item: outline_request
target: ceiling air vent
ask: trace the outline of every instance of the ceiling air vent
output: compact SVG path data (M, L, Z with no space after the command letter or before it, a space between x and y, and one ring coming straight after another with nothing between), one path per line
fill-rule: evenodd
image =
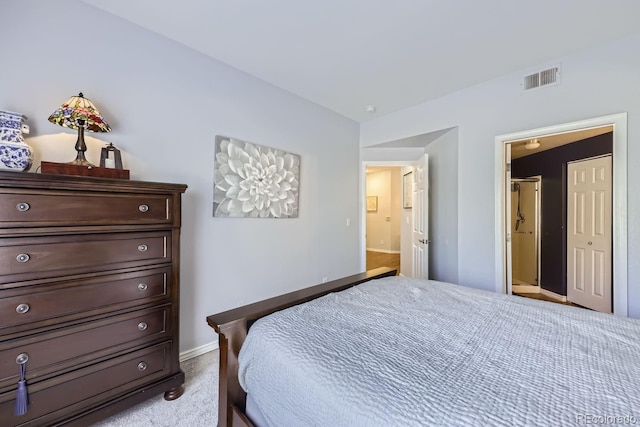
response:
M535 89L544 86L556 85L560 83L560 66L554 66L554 67L547 69L525 76L524 79L523 86L525 91Z

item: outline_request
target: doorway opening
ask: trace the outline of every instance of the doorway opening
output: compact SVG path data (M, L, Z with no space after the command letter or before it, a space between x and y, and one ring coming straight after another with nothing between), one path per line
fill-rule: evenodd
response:
M613 115L503 135L496 137L496 173L495 177L496 201L496 291L511 294L513 290L512 273L513 266L512 251L513 237L510 230L511 216L510 196L511 191L512 149L516 147L515 142L539 139L545 137L556 137L560 138L580 132L601 131L605 128L610 128L612 133L612 176L613 180L612 203L614 215L612 219L612 244L613 254L612 271L613 283L612 292L613 314L626 317L628 312L627 293L627 157L627 113ZM552 295L561 299L564 295Z
M420 273L427 278L458 284L458 161L459 132L457 126L416 135L400 139L384 141L374 145L361 148L360 179L360 231L361 271L365 270L366 248L366 212L365 208L366 200L365 184L366 180L366 168L372 166L400 166L402 170L402 188L403 200L401 212L402 220L401 257L401 274L413 277ZM422 260L424 268L417 272L414 268L414 259ZM422 188L419 204L408 200L419 195L411 192ZM412 220L419 210L423 213L417 217L424 219L421 224ZM422 180L424 186L414 185Z
M371 270L382 266L396 269L399 273L401 269L402 212L401 188L402 166L367 166L366 171L366 179L365 183L366 195L365 203L366 207L365 245L366 249L366 270Z
M385 266L398 269L398 276L406 273L411 262L411 258L406 249L407 241L410 245L410 237L407 237L406 226L411 223L411 211L402 208L402 177L408 170L412 170L414 161L369 161L362 163L361 176L363 206L362 211L362 252L364 256L362 262L362 269L367 270L381 266Z

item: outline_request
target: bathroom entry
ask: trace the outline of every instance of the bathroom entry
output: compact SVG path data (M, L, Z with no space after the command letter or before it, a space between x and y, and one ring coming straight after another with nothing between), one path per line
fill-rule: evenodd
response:
M512 280L514 293L540 293L540 212L541 176L511 180L511 225L512 259Z

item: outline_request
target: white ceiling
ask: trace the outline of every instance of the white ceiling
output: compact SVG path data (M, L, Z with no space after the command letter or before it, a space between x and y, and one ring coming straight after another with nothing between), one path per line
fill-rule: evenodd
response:
M640 31L640 1L636 0L326 0L252 0L82 0L277 86L360 122L424 102L505 74L540 65L566 55ZM377 112L372 114L365 111L366 105L376 105Z
M540 145L534 149L529 149L525 148L526 143L531 140L529 139L511 142L511 158L515 159L538 153L564 145L601 135L613 131L613 126L602 126L604 127L591 128L575 131L543 136L536 138Z

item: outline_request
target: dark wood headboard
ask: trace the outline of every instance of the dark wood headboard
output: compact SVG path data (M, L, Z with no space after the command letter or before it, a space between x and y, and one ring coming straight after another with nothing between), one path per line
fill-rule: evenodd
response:
M246 394L239 385L238 378L238 355L251 324L260 318L280 310L303 303L333 292L338 292L371 280L396 275L398 270L382 267L376 269L346 277L289 293L216 314L207 317L207 323L218 333L220 354L218 423L218 427L247 426L253 425L245 415Z

